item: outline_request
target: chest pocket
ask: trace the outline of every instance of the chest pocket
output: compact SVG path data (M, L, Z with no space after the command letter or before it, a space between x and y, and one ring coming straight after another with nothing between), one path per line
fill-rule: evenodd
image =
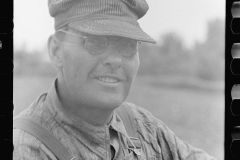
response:
M118 160L144 160L146 159L142 159L141 155L139 156L138 156L132 151L130 154Z
M149 158L145 158L145 156L142 152L140 156L138 156L133 152L130 153L130 154L122 158L116 160L157 160L157 158L153 156L154 157Z
M158 159L154 156L149 157L149 155L147 156L145 152L143 150L141 146L140 140L136 138L130 137L129 141L127 141L128 148L129 154L122 158L116 159L117 160L155 160Z

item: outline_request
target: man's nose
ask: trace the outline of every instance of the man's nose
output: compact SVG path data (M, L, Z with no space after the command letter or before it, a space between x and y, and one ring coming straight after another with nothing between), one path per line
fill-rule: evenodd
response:
M113 69L115 70L121 68L122 66L122 57L119 53L117 44L117 40L115 43L109 43L109 44L106 50L105 51L103 63L105 66L109 66Z

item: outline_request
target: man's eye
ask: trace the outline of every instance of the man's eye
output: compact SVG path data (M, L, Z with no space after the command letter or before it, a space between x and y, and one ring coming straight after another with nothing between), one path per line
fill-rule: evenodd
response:
M137 48L137 44L130 41L126 42L121 43L122 46L128 48L136 49Z
M88 37L87 40L88 43L90 43L100 46L106 46L108 41L106 37Z

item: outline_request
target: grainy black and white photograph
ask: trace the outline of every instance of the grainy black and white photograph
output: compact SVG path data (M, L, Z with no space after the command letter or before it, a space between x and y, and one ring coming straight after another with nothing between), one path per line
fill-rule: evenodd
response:
M13 118L13 142L14 146L13 159L20 160L136 160L224 160L224 112L225 26L225 0L111 0L14 0L14 65L13 98L14 107ZM232 97L239 97L239 84L232 89ZM232 56L239 56L233 47Z

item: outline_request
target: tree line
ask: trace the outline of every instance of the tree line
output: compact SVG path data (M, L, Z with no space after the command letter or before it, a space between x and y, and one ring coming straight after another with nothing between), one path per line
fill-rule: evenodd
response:
M142 45L139 52L140 56L141 66L140 64L139 74L164 75L174 74L176 75L197 77L198 78L206 80L223 80L224 76L224 62L225 56L224 52L225 46L225 28L223 20L216 19L208 22L207 27L207 39L203 42L196 42L193 48L189 49L184 46L181 38L178 34L174 33L167 33L161 36L162 43L157 45L145 44L140 44Z

